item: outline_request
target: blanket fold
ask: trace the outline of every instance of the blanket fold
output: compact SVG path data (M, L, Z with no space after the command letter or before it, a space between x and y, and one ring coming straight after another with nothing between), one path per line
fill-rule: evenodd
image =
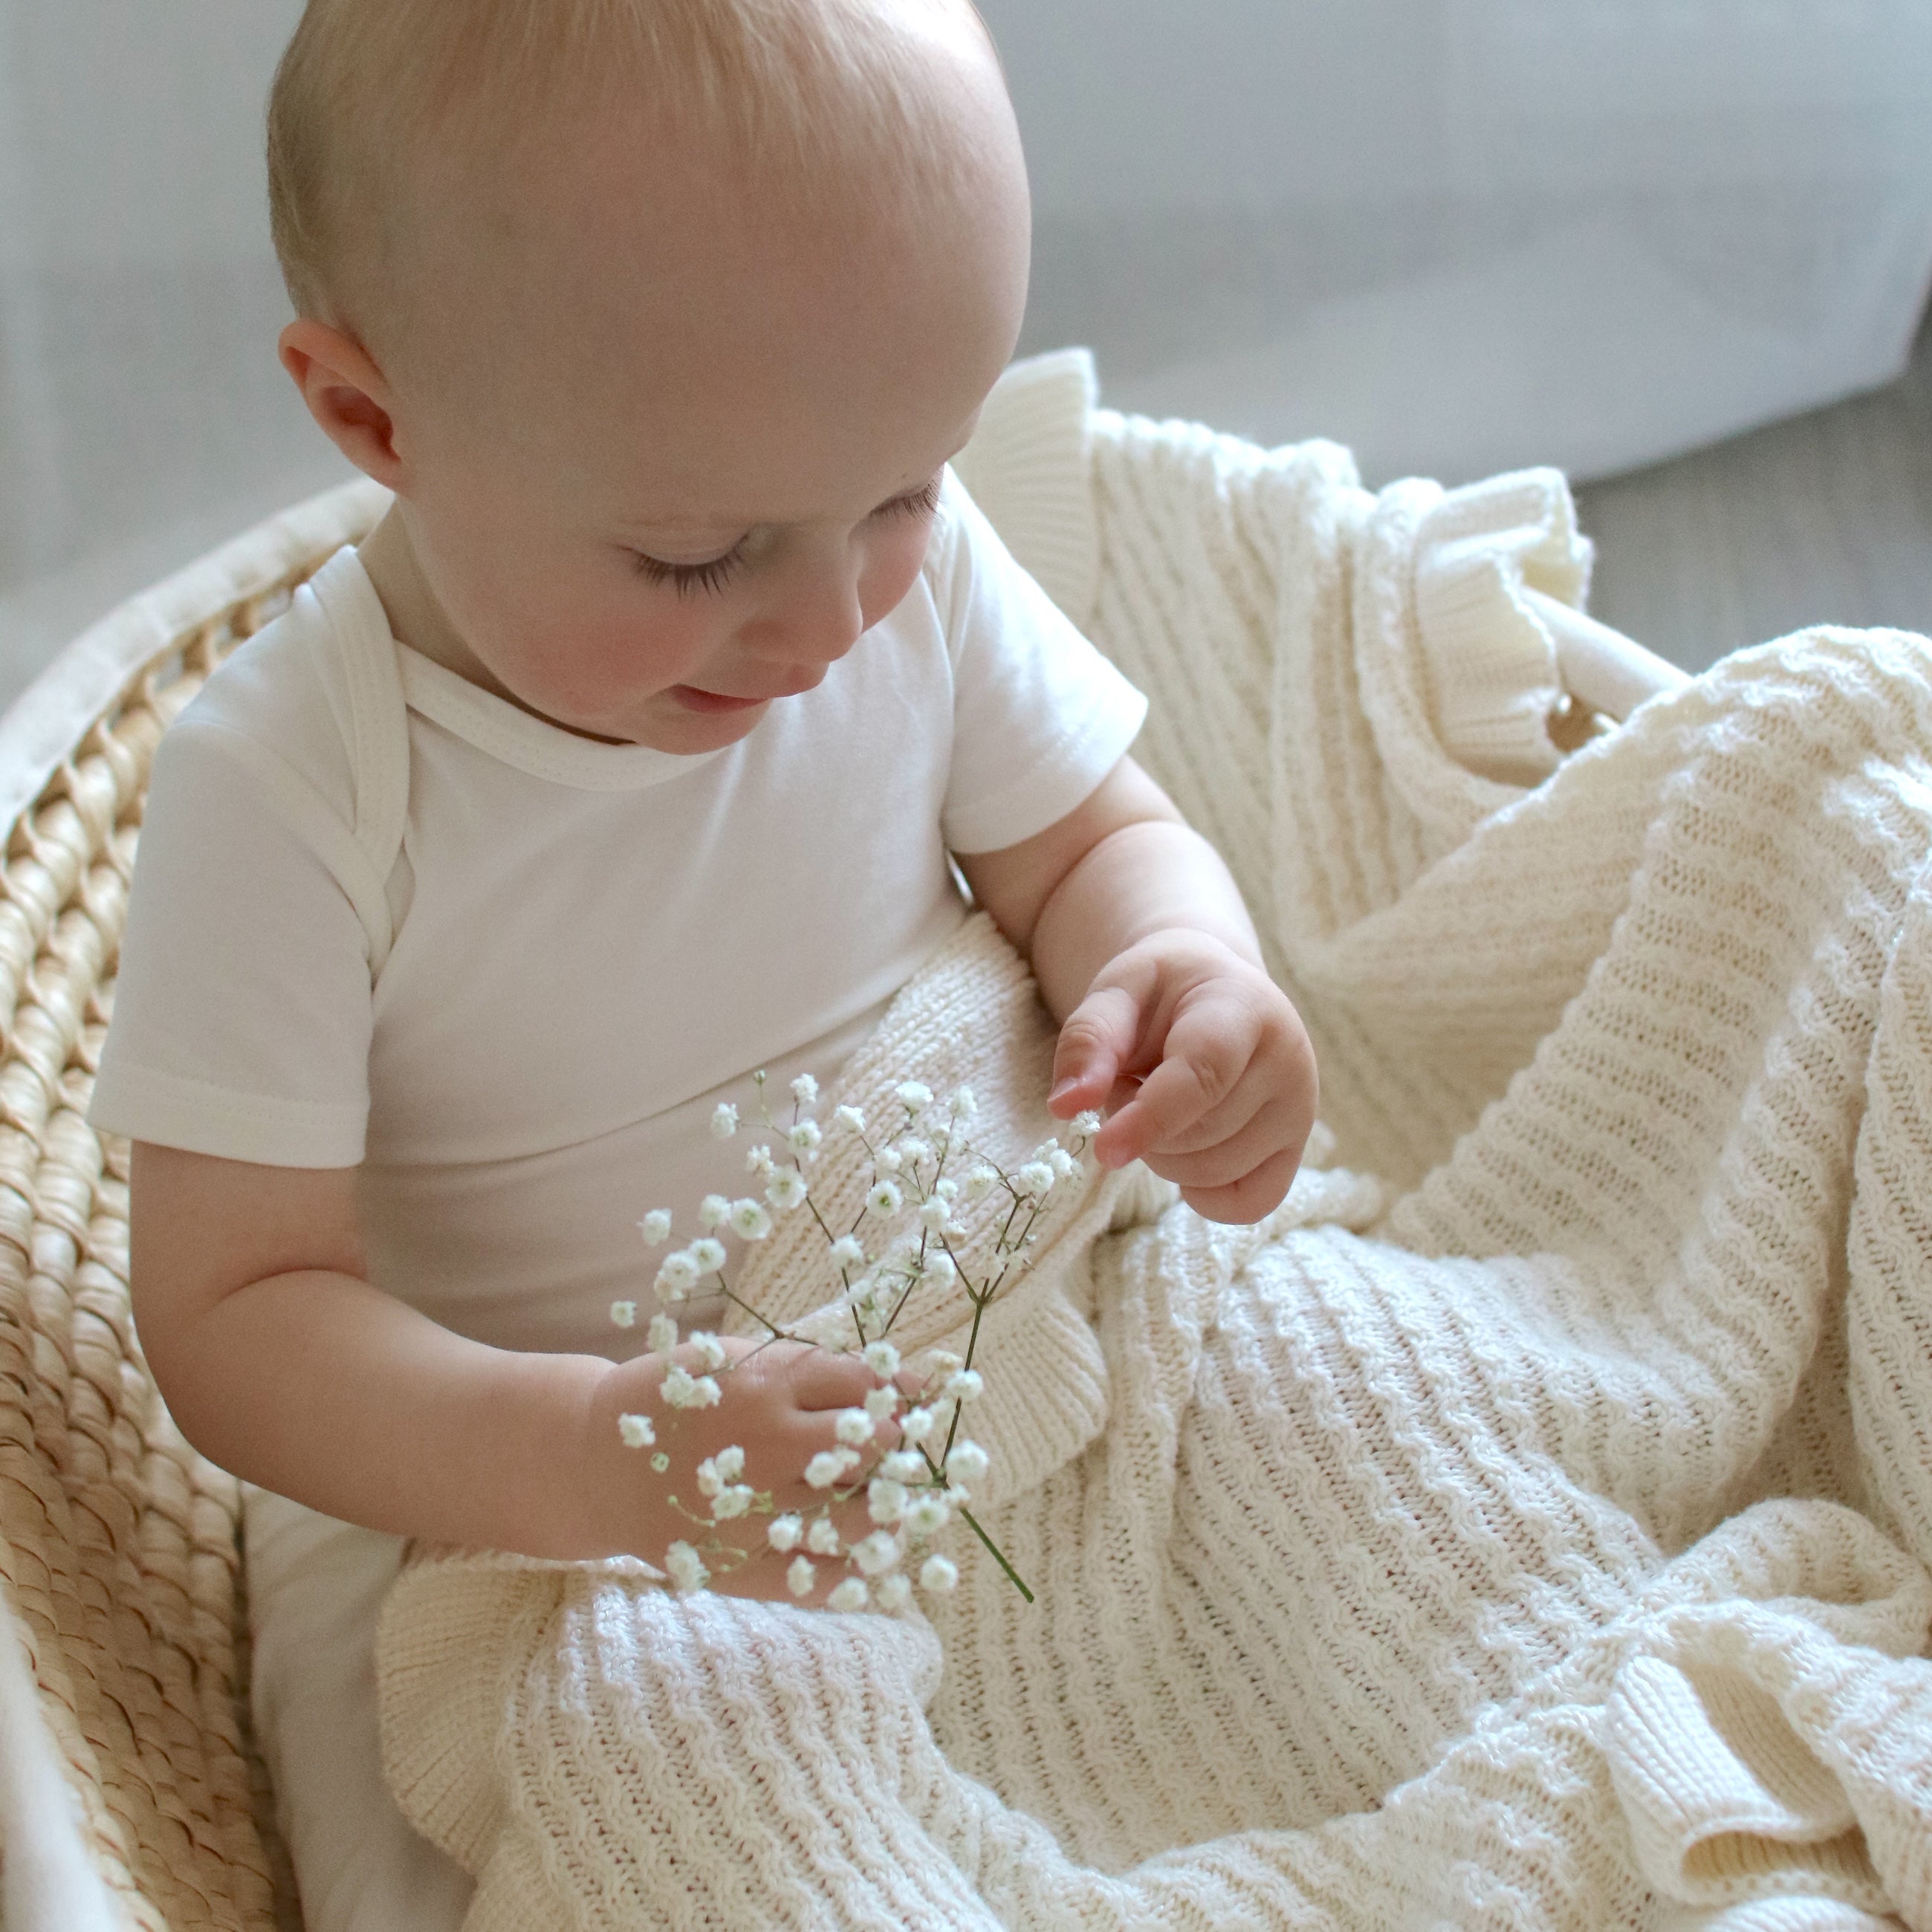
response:
M1932 646L1898 634L1817 632L1732 659L1520 788L1496 772L1534 770L1547 694L1520 586L1577 595L1588 565L1559 480L1538 472L1452 494L1408 483L1370 498L1328 446L1273 453L1097 416L1091 452L1100 640L1156 697L1146 760L1234 863L1322 1054L1326 1130L1287 1203L1258 1229L1222 1229L1118 1177L1066 1202L982 1343L990 1393L974 1425L995 1451L983 1518L1039 1600L964 1550L959 1591L896 1619L670 1595L637 1564L542 1566L425 1552L386 1607L380 1650L386 1759L404 1810L478 1876L470 1928L1644 1928L1814 1932L1932 1922ZM1040 1139L1052 1030L1011 949L978 919L906 989L843 1076L841 1095L871 1106L898 1079L974 1085L996 1152ZM746 1293L790 1321L826 1298L801 1218L760 1252ZM1481 698L1491 748L1473 750L1444 638L1491 638L1517 682ZM814 1196L839 1202L863 1178L830 1142ZM963 1310L934 1300L914 1342L956 1334Z

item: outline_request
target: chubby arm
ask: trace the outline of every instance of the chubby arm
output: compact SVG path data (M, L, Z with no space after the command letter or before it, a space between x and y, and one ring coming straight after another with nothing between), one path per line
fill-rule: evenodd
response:
M611 1553L610 1534L593 1508L584 1458L600 1384L611 1365L598 1357L514 1354L460 1337L370 1286L365 1274L354 1169L298 1169L242 1163L137 1142L133 1154L131 1215L133 1306L145 1354L178 1426L202 1453L229 1470L334 1516L396 1533L559 1558Z
M697 1462L736 1442L785 1507L823 1502L799 1474L815 1452L835 1446L837 1412L862 1401L876 1380L860 1363L797 1346L735 1344L722 1400L666 1432L673 1466L662 1480L622 1442L617 1417L630 1412L665 1416L658 1389L670 1358L650 1352L616 1365L598 1356L508 1352L455 1335L368 1282L353 1169L297 1169L238 1162L137 1142L132 1169L132 1298L144 1353L179 1427L203 1455L237 1474L342 1519L400 1534L548 1558L584 1558L627 1552L662 1564L668 1541L690 1532L665 1498L680 1487L689 1499ZM761 1528L741 1565L715 1585L740 1595L788 1598L782 1560L764 1546ZM861 1501L849 1505L850 1537L865 1534Z
M1318 1090L1312 1051L1292 1004L1267 976L1252 922L1226 865L1136 763L1126 757L1084 804L1044 831L1012 848L958 858L976 896L1030 962L1047 1005L1061 1022L1050 1106L1063 1118L1088 1107L1110 1111L1094 1150L1102 1165L1116 1168L1137 1158L1180 1186L1184 1199L1210 1220L1250 1222L1270 1211L1286 1193L1314 1117Z

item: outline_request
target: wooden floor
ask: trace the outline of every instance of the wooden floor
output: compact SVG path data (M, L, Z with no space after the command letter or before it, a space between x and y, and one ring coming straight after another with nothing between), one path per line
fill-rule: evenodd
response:
M1821 621L1932 632L1932 323L1928 323L1906 375L1889 387L1577 492L1582 524L1598 544L1591 608L1594 614L1688 670L1700 670L1728 651Z

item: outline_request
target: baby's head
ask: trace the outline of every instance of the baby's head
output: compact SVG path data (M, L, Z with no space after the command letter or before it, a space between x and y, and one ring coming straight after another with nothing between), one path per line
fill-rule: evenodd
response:
M275 238L300 317L283 335L283 357L318 421L358 465L397 490L399 506L364 551L400 633L464 674L574 730L694 752L742 736L772 698L806 688L910 589L922 560L937 473L964 440L1016 337L1027 280L1028 208L1018 138L994 56L967 0L312 0L278 79L269 136Z

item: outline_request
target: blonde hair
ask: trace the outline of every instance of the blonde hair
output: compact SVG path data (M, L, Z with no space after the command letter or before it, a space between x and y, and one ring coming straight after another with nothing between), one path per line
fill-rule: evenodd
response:
M394 234L394 209L410 161L434 142L518 140L560 100L634 89L681 130L723 138L729 152L806 196L838 159L890 157L887 180L900 192L932 187L952 169L947 146L908 83L905 50L920 15L978 19L968 0L310 0L275 75L267 116L268 189L272 237L291 299L299 313L344 323L344 282L370 230Z

